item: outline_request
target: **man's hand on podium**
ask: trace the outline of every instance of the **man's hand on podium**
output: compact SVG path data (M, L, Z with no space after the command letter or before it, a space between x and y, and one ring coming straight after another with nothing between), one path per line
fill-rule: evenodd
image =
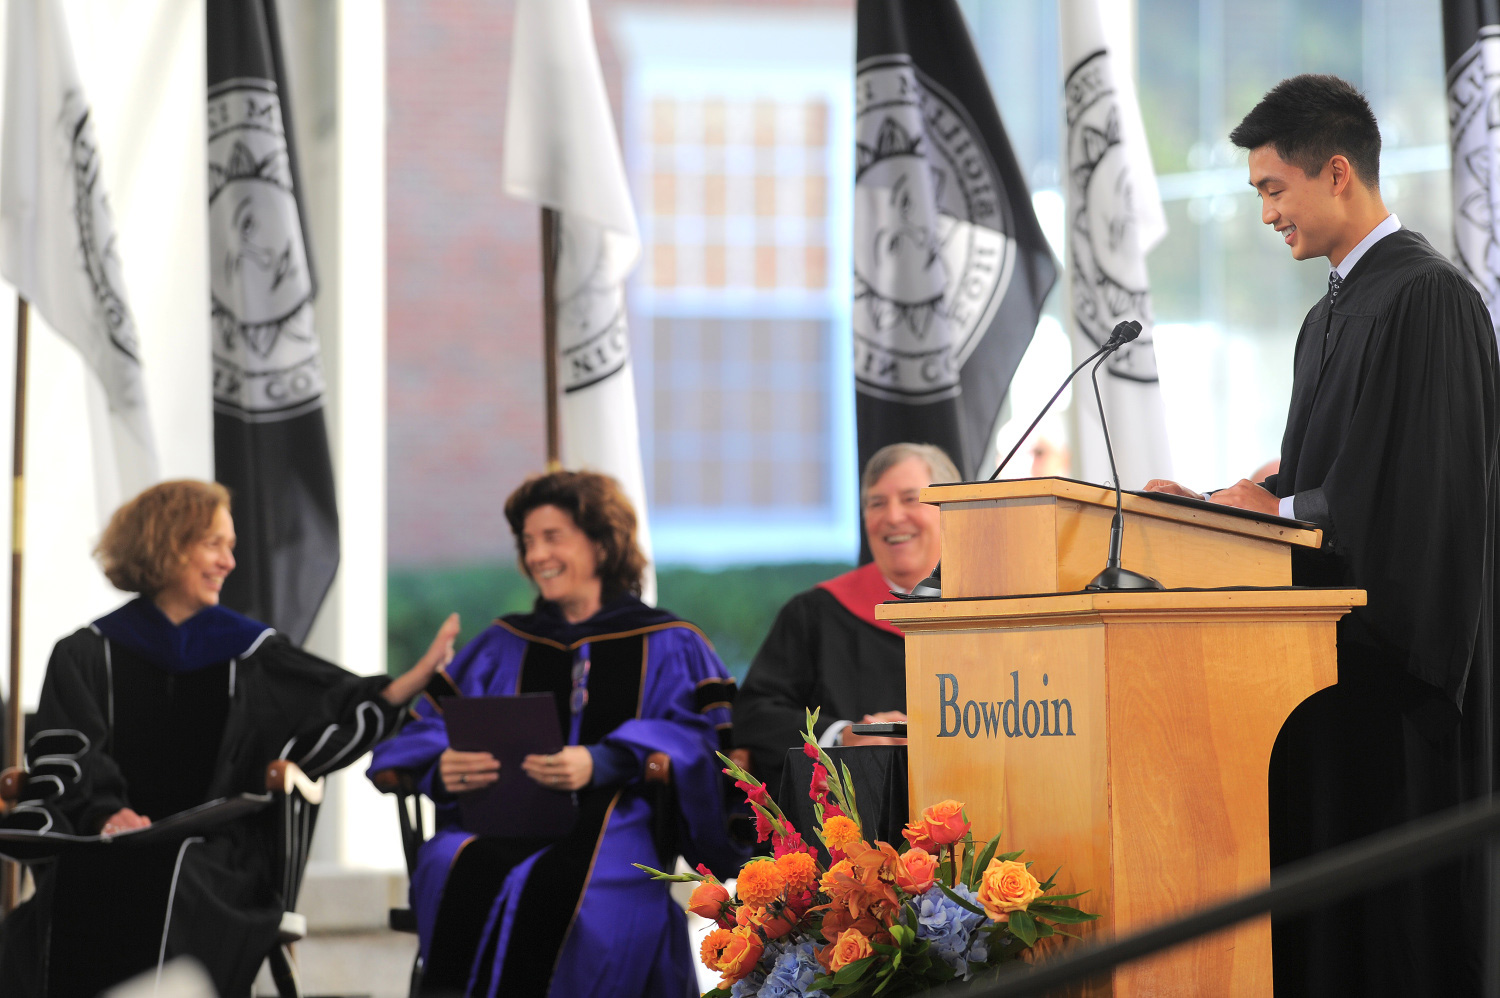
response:
M1232 506L1271 516L1279 515L1279 499L1272 493L1247 479L1242 479L1231 487L1212 493L1209 497L1209 501Z
M1191 490L1173 481L1160 479L1152 479L1146 483L1143 491L1154 492L1161 492L1191 498L1199 499L1203 498L1203 493Z
M1232 506L1272 516L1279 515L1279 499L1272 493L1247 479L1242 479L1233 486L1211 493L1207 497L1210 502ZM1187 488L1170 480L1152 479L1144 486L1144 491L1159 492L1193 498L1204 498L1204 494Z

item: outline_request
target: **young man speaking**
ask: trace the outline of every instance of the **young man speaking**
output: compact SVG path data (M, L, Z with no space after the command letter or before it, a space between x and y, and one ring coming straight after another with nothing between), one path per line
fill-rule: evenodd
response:
M1262 216L1299 260L1327 259L1330 290L1308 313L1297 339L1293 387L1278 473L1258 484L1245 480L1211 495L1212 501L1313 522L1325 532L1322 549L1293 553L1294 584L1366 589L1369 600L1338 623L1339 682L1298 707L1278 738L1270 771L1272 864L1295 860L1489 793L1494 788L1494 545L1500 513L1497 473L1497 355L1495 334L1482 299L1457 268L1385 209L1378 186L1380 133L1366 99L1335 76L1303 75L1278 83L1230 134L1233 143L1248 150L1250 181L1262 200ZM1479 995L1486 878L1476 849L1476 859L1436 869L1294 919L1273 922L1277 998L1293 995ZM1156 480L1146 488L1198 496L1174 482Z

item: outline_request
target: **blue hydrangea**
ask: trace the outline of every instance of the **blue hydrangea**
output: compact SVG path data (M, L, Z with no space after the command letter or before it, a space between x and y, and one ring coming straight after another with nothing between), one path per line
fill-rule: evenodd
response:
M947 896L939 886L935 885L914 901L918 913L917 936L930 942L933 952L966 981L970 976L969 961L982 962L989 956L983 938L976 938L976 931L985 921L984 916L968 910ZM966 886L960 885L953 889L955 894L978 906L975 896Z
M796 945L786 949L775 960L759 992L759 998L825 998L824 991L811 989L812 981L823 972L815 957L816 946L811 940L804 940Z
M758 965L755 970L745 977L733 983L730 990L731 998L755 998L760 994L760 990L767 977L766 973Z

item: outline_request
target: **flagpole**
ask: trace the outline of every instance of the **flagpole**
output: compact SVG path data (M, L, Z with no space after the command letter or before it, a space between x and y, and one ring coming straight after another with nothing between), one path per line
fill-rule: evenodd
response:
M543 336L546 412L546 467L549 472L561 470L560 447L557 348L557 314L555 289L556 265L558 255L559 213L554 209L545 206L541 210L541 227L543 286Z
M9 677L5 758L6 767L21 767L24 741L24 719L21 690L21 643L22 575L24 543L24 504L25 430L29 317L29 305L25 298L18 296L16 332L16 359L13 426L13 488L9 655ZM7 914L15 908L18 898L21 866L16 862L6 861L0 883L0 908Z

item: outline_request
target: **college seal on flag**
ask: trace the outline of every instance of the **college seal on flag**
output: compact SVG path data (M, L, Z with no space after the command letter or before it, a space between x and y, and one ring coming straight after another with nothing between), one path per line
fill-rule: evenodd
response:
M560 217L560 243L555 271L560 388L569 393L598 383L623 370L630 358L623 285L637 254L632 249L634 242L566 213Z
M1125 319L1143 319L1147 330L1136 340L1115 352L1107 361L1106 370L1119 377L1142 382L1158 381L1154 349L1150 335L1151 309L1145 255L1141 250L1135 193L1129 159L1121 139L1120 113L1106 51L1098 51L1085 58L1068 74L1065 90L1069 175L1069 244L1075 270L1071 289L1076 325L1096 346L1102 346L1117 323Z
M902 55L884 55L859 62L856 84L856 172L853 249L855 374L857 390L868 395L909 403L932 402L958 395L961 366L989 329L1010 282L1018 251L1006 220L1002 186L994 163L963 107Z
M210 269L215 406L249 419L288 419L321 405L324 382L311 307L314 285L301 227L279 97L272 80L235 79L210 89L208 106Z
M142 408L144 404L140 374L138 334L123 290L112 215L100 173L100 165L90 109L80 90L68 90L62 97L63 114L57 123L58 138L66 148L72 191L72 222L76 227L78 265L82 267L92 299L92 317L101 341L110 344L92 366L104 384L111 407L117 410ZM87 353L86 344L78 344Z
M1458 264L1478 288L1493 313L1497 306L1497 277L1500 273L1500 244L1495 231L1500 223L1490 199L1500 186L1500 162L1496 162L1500 143L1500 27L1480 27L1479 38L1449 70L1447 83L1454 206L1454 235Z

